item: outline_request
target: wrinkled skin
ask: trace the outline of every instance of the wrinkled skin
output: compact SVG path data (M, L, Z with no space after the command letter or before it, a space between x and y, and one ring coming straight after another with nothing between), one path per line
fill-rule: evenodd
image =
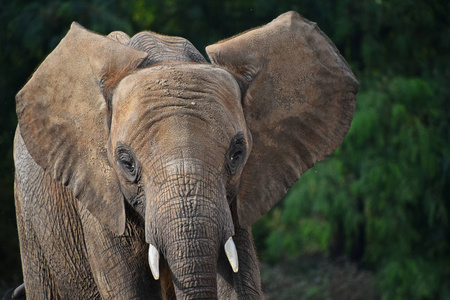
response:
M252 240L250 226L284 196L287 190L308 168L334 151L342 141L350 125L354 110L358 84L347 64L332 44L314 24L291 12L283 15L267 25L208 47L207 51L212 64L208 63L187 40L146 32L130 38L122 32L113 32L107 37L99 36L74 23L68 34L42 64L16 98L19 123L15 136L16 206L26 293L28 299L262 299L258 262ZM235 246L235 255L224 250L231 236ZM152 271L148 263L149 246L154 251Z

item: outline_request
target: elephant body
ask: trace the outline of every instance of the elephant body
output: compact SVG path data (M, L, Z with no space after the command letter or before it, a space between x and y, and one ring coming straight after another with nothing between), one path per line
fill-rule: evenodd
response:
M291 12L282 15L267 25L208 47L209 62L185 39L143 32L131 38L121 32L114 32L106 37L90 32L74 23L67 35L36 71L34 75L16 97L19 124L16 131L14 150L16 207L26 294L31 299L263 299L258 263L251 235L251 225L285 195L288 188L317 161L329 155L342 141L350 125L354 110L358 83L342 56L316 25Z

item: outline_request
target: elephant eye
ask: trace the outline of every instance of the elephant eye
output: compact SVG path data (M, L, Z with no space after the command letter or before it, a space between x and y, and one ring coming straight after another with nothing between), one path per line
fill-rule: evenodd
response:
M127 146L121 145L116 149L116 156L117 162L124 174L126 179L131 182L135 183L137 181L138 173L138 169L136 160L135 160L133 155Z
M124 155L120 155L120 159L119 157L120 162L125 169L129 172L131 173L135 171L135 167L133 159L132 160L131 156L123 154Z
M228 152L227 158L228 156L228 168L231 173L231 174L235 174L243 163L245 158L246 152L246 145L243 133L239 132L232 140Z
M230 163L234 164L238 164L242 158L243 154L244 154L243 149L236 149L230 156Z

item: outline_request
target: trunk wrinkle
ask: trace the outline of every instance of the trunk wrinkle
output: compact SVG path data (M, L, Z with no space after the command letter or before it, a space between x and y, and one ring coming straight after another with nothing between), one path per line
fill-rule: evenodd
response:
M217 299L217 262L222 249L225 238L232 235L234 228L226 195L225 185L219 171L205 169L205 163L195 160L191 161L183 158L174 160L156 174L149 182L157 183L151 189L146 191L147 199L155 199L147 203L146 220L146 238L159 249L167 262L177 299Z

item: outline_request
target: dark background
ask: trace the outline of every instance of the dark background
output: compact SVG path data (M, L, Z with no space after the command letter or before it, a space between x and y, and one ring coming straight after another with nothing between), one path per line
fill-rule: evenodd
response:
M347 60L361 84L354 121L345 141L335 154L305 174L291 190L288 196L254 226L254 234L263 266L263 284L266 291L279 290L277 299L367 299L371 297L385 299L450 299L450 151L449 134L450 112L450 23L450 1L377 0L365 1L337 0L311 0L295 1L261 0L244 1L234 0L211 1L203 0L129 0L25 1L0 1L0 148L3 154L0 164L0 292L22 281L14 210L12 144L16 122L14 97L40 63L54 48L68 30L73 20L102 35L119 29L131 35L143 30L151 30L162 34L182 36L188 39L202 52L205 46L270 21L285 11L294 10L313 21L329 36Z

